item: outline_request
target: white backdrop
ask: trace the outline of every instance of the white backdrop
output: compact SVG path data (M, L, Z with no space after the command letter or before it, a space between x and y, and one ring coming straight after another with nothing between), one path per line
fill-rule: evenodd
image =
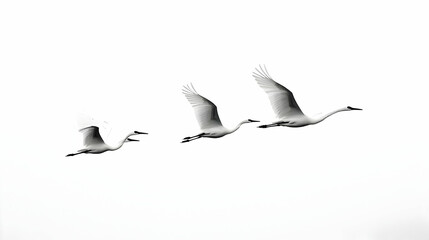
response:
M1 119L0 188L0 238L5 240L26 239L160 239L411 239L416 240L429 239L429 166L427 148L427 89L429 54L428 3L424 1L221 1L213 2L191 1L9 1L0 1L0 80ZM229 127L248 117L267 123L274 121L274 116L265 93L250 75L259 64L265 64L273 78L293 91L300 106L306 114L311 115L350 105L364 110L336 114L317 125L298 129L286 128L257 129L255 124L247 124L233 134L220 139L204 139L180 145L182 137L200 133L191 107L181 92L182 86L192 82L199 93L217 104L222 122ZM138 136L140 142L127 144L117 151L96 155L79 155L69 159L64 156L81 148L81 137L75 120L81 116L109 122L112 132L101 131L107 142L133 130L149 132L148 136Z

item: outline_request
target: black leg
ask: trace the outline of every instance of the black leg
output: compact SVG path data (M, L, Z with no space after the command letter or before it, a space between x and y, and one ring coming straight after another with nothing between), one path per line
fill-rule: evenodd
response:
M201 133L199 134L194 136L188 137L183 138L182 142L180 143L184 143L192 141L200 138L204 136L203 135L206 133Z
M65 156L67 157L74 156L80 154L87 153L91 150L83 150L85 151L81 151L77 153L72 153Z
M288 123L290 122L288 121L282 121L280 122L274 123L266 125L261 125L257 127L260 128L267 128L271 127L284 126L281 124Z

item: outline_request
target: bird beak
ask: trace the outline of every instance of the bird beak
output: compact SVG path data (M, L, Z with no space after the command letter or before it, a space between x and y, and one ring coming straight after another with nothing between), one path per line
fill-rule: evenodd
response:
M139 141L139 140L128 138L126 139L129 141Z
M261 121L249 119L249 122L259 122Z
M363 109L357 108L356 108L348 106L347 108L351 110L361 110Z
M133 132L136 134L148 134L148 133L136 131Z

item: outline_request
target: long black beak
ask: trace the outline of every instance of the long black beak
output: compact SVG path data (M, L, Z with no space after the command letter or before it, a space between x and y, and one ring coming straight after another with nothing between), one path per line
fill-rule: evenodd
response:
M147 133L138 131L134 131L135 134L149 134Z
M362 110L364 109L356 108L348 106L347 108L351 110Z
M126 139L129 141L139 141L139 140L128 138Z
M249 122L261 122L257 120L256 120L248 119Z

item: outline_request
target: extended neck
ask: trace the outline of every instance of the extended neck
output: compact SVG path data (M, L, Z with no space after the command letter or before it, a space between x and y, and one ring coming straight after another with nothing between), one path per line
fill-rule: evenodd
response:
M316 124L324 120L328 117L336 113L343 111L348 111L350 110L346 107L347 108L342 108L329 112L325 114L323 114L319 116L313 117L311 121L311 124Z
M113 151L118 149L122 147L122 145L126 142L127 138L131 136L136 135L134 132L132 133L127 134L124 138L117 143L116 147L112 147L111 151L112 150Z
M232 133L236 131L240 128L242 124L247 123L249 123L248 120L245 120L241 121L241 122L237 124L238 125L229 132Z

